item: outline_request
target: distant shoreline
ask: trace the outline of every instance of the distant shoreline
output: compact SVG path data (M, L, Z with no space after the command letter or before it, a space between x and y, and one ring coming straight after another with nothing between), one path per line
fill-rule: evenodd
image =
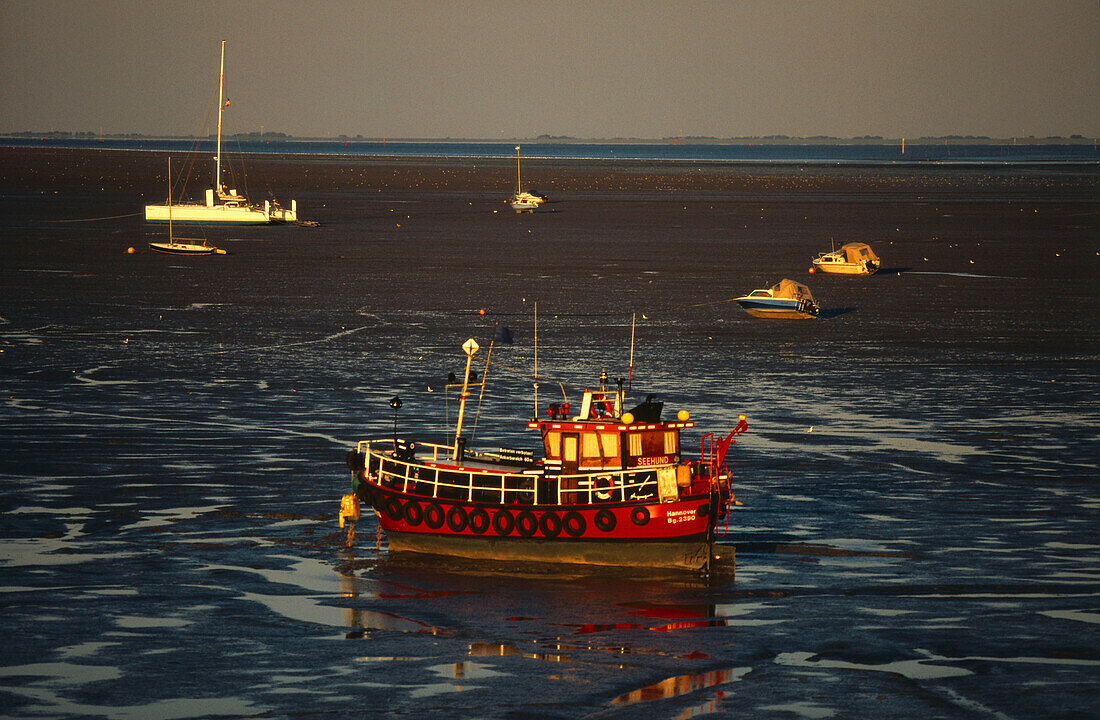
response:
M262 141L270 143L287 142L402 143L420 143L553 144L558 145L579 144L692 145L879 145L891 146L905 143L909 146L944 145L1096 145L1098 139L1076 134L1068 136L997 138L967 135L926 136L908 138L887 138L880 136L864 136L844 138L825 136L800 137L780 135L719 138L715 137L616 138L583 138L543 135L531 138L441 138L340 136L328 137L295 136L277 132L223 134L223 139ZM0 140L70 140L199 141L212 139L215 135L150 135L138 133L106 133L58 131L21 131L0 134Z

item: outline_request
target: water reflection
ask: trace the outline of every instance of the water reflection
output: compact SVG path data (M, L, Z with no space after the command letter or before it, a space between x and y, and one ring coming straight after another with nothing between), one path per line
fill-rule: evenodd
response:
M675 697L724 684L739 681L753 670L750 666L709 671L697 674L678 675L621 695L612 700L611 704L630 704L647 702Z

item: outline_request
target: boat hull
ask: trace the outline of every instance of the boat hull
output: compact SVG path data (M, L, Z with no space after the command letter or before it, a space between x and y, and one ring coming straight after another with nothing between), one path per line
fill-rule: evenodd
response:
M863 262L845 262L823 261L819 258L812 261L814 271L829 274L854 275L872 275L877 271L878 267L876 264Z
M225 251L214 247L193 244L179 243L149 243L150 249L161 253L177 255L202 255L225 254Z
M391 550L454 556L472 559L662 568L699 571L709 568L713 558L714 525L711 519L718 505L717 497L702 495L666 503L608 503L600 505L500 505L441 500L397 492L363 481L356 490L362 502L373 506L379 522L389 541Z
M738 299L738 303L749 314L760 319L812 319L817 316L813 306L796 300L772 299L752 299Z
M640 567L702 571L708 567L712 548L705 540L668 542L657 541L627 542L533 538L529 539L416 534L391 530L387 532L391 551L403 551L459 557L468 559L510 562L528 562Z
M168 205L145 205L145 218L147 222L156 223L193 224L263 225L271 222L270 216L261 209L246 207L232 207L224 205L209 206L196 204L185 204L168 206Z

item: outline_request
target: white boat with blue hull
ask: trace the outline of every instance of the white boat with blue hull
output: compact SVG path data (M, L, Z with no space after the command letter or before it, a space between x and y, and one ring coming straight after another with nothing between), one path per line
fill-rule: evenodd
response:
M224 67L225 41L222 40L219 88L217 140L215 162L214 187L206 190L205 203L181 202L172 205L170 195L165 203L145 205L145 218L147 222L162 223L193 224L254 225L277 223L298 222L296 201L292 201L290 210L282 208L277 201L265 201L262 205L250 203L245 196L238 194L237 189L226 189L221 180L221 156L222 114L229 101L224 98ZM171 196L171 177L169 184Z
M762 319L814 319L821 309L814 299L807 286L788 279L783 280L769 288L754 290L748 295L737 298L739 305L749 314Z

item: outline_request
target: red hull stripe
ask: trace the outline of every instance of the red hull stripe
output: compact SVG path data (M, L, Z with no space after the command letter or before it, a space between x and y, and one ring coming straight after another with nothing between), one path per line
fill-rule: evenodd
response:
M552 540L647 541L679 541L687 539L704 539L713 533L709 498L705 496L668 503L609 503L597 506L499 506L431 499L395 492L364 483L360 487L363 500L373 505L384 530L408 534Z

